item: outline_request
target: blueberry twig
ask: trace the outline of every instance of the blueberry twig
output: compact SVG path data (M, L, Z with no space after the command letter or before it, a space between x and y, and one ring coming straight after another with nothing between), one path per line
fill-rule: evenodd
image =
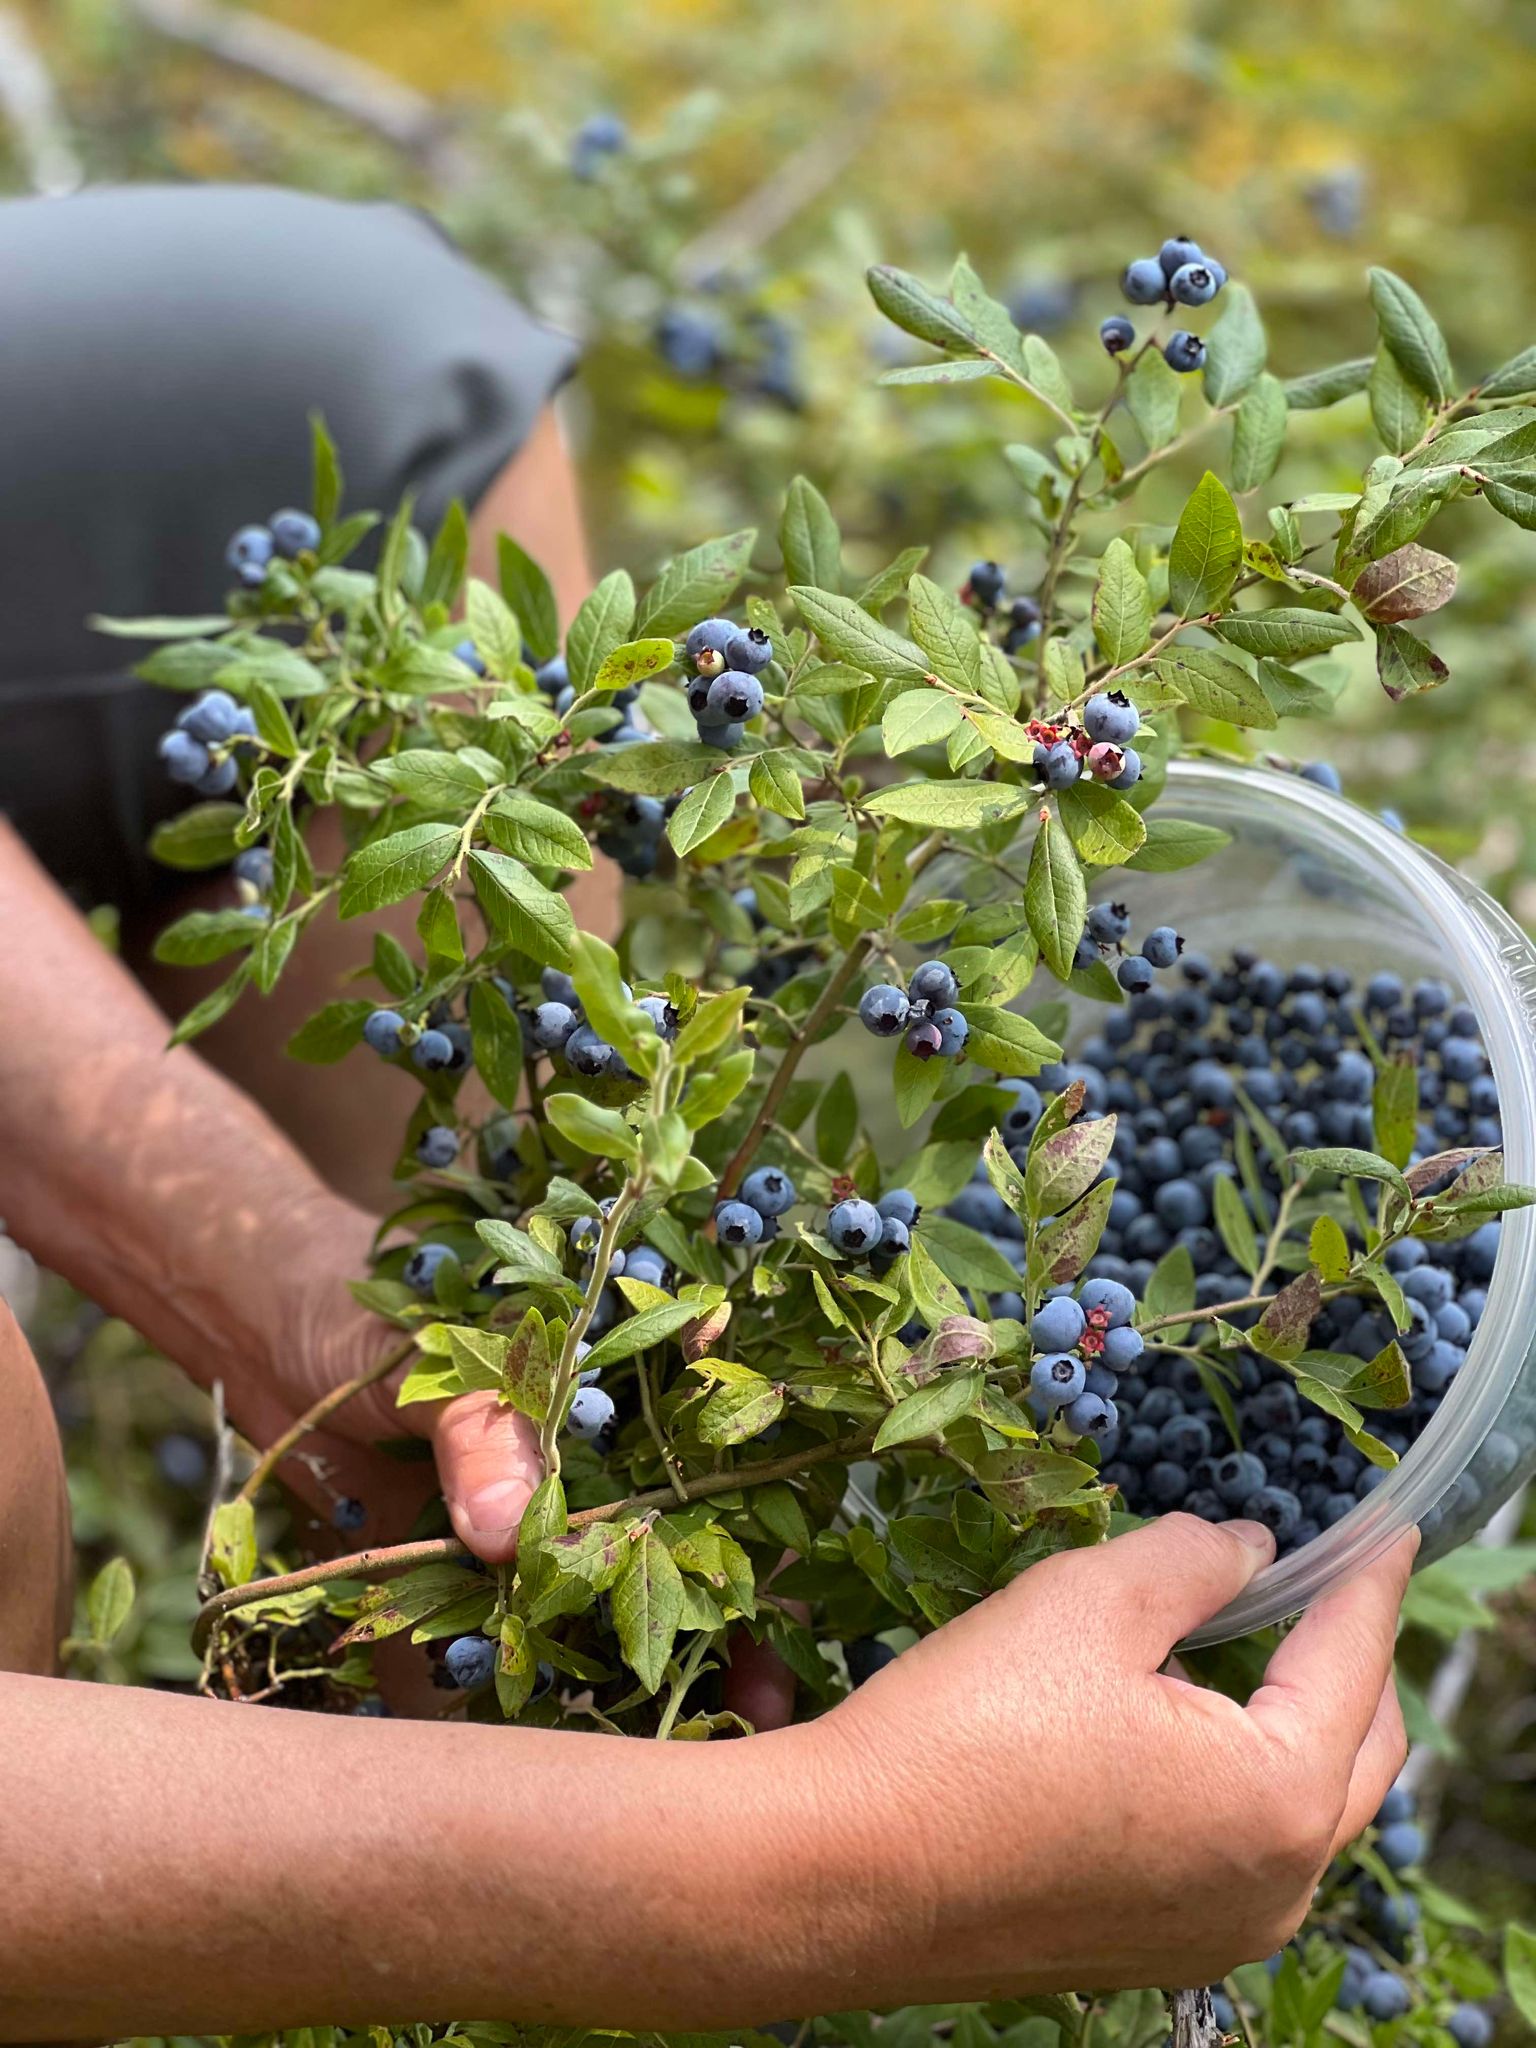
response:
M405 1362L417 1349L415 1339L411 1338L387 1353L362 1373L331 1388L296 1419L260 1457L235 1497L237 1501L254 1502L256 1496L281 1462L303 1438L317 1429L337 1410L356 1395L379 1382Z
M467 1559L473 1554L454 1537L442 1537L374 1548L306 1566L288 1573L227 1588L206 1601L196 1617L192 1634L193 1649L201 1656L217 1621L228 1612L329 1582L358 1578L370 1580L389 1578L421 1564ZM874 1433L862 1432L747 1466L715 1472L684 1482L688 1501L797 1477L803 1470L826 1462L848 1462L868 1452ZM677 1505L670 1488L656 1488L569 1515L570 1531Z

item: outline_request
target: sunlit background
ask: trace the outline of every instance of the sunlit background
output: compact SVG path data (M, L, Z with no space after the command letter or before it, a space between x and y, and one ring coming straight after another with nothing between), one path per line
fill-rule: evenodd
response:
M922 541L954 582L974 555L996 555L1029 588L1032 546L1002 445L1044 433L1030 401L1003 387L881 390L876 375L903 357L862 288L867 263L892 259L939 282L960 247L1091 393L1108 374L1095 334L1125 261L1187 231L1255 289L1271 330L1271 366L1286 376L1373 348L1364 266L1381 261L1411 279L1441 318L1464 380L1536 340L1536 7L1516 0L1336 0L1329 6L1186 1L650 0L278 0L250 9L203 0L36 0L0 8L0 184L14 193L114 180L260 180L426 205L542 315L580 334L587 360L568 402L597 562L646 570L676 546L750 522L771 528L783 483L804 468L837 506L856 567ZM1362 802L1395 804L1415 830L1536 923L1535 537L1453 508L1434 530L1463 567L1459 594L1426 635L1452 668L1452 687L1394 713L1361 663L1335 722L1308 738ZM75 1493L87 1549L128 1548L149 1588L123 1671L179 1674L198 1473L164 1453L165 1431L200 1427L196 1397L156 1384L149 1413L124 1395L125 1333L73 1309L57 1318L66 1418L76 1422ZM1454 1757L1442 1853L1447 1877L1498 1909L1520 1911L1534 1880L1536 1597L1529 1580L1488 1608L1463 1593L1408 1642L1408 1667L1427 1684L1459 1626L1488 1623L1473 1706L1437 1742ZM1304 470L1312 489L1358 474L1369 419L1363 398L1297 419L1274 499ZM616 114L630 138L618 155L573 157L574 137L595 114Z

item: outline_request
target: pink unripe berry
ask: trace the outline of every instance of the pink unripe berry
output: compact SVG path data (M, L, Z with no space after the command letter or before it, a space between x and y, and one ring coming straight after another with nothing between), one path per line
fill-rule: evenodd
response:
M1108 741L1094 744L1089 750L1087 757L1088 768L1095 779L1106 782L1113 782L1124 770L1125 758L1123 749Z

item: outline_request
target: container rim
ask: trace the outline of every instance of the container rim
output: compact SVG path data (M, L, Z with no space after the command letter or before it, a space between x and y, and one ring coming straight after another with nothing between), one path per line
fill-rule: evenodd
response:
M1448 974L1478 1015L1504 1118L1506 1171L1512 1181L1536 1181L1536 949L1500 906L1455 870L1350 801L1296 775L1244 764L1180 757L1169 764L1168 797L1210 798L1263 815L1283 811L1288 828L1302 827L1318 855L1385 880L1433 941ZM1436 1414L1406 1459L1348 1515L1295 1553L1263 1569L1240 1596L1185 1639L1184 1649L1213 1645L1284 1621L1380 1559L1405 1530L1421 1522L1455 1485L1498 1418L1522 1370L1530 1334L1518 1330L1520 1307L1536 1301L1536 1208L1506 1212L1486 1306L1465 1358Z

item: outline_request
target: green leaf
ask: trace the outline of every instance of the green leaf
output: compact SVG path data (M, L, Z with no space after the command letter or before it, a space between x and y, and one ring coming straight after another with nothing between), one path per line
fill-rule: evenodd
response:
M869 268L866 278L870 293L881 312L905 332L941 348L974 348L978 339L974 326L949 299L939 297L912 275L891 266L881 265Z
M984 1385L984 1374L978 1370L951 1371L935 1382L901 1399L880 1424L872 1447L875 1452L922 1438L942 1435L944 1429L969 1411Z
M1218 1176L1213 1183L1212 1202L1216 1227L1228 1252L1241 1268L1251 1276L1258 1270L1260 1255L1254 1228L1242 1196L1235 1182L1228 1177Z
M1029 927L1039 944L1043 958L1059 980L1066 980L1087 918L1087 893L1082 871L1068 836L1048 814L1043 820L1036 835L1027 872L1024 901Z
M784 1389L771 1384L749 1385L723 1385L707 1402L697 1420L698 1435L703 1442L720 1447L748 1441L772 1425L782 1414L785 1404Z
M562 897L546 889L519 861L502 854L475 849L468 858L475 894L494 933L541 965L565 968L575 930L570 908Z
M1267 344L1264 329L1251 293L1243 284L1233 282L1223 294L1224 310L1207 337L1203 382L1205 399L1213 406L1225 406L1243 395L1264 368L1267 357Z
M122 1556L111 1559L96 1575L88 1591L86 1605L88 1623L93 1644L105 1648L115 1640L129 1617L135 1598L135 1585L132 1569Z
M1168 565L1170 606L1184 619L1220 611L1230 595L1242 562L1243 537L1240 516L1228 490L1212 472L1207 471L1186 503L1172 541Z
M700 1300L667 1301L642 1310L618 1324L596 1341L584 1361L585 1368L597 1369L626 1359L675 1335L707 1312Z
M428 886L454 854L460 839L460 828L454 824L425 823L394 833L354 852L346 863L338 904L338 915L344 919L387 907Z
M1109 542L1100 561L1098 579L1092 602L1092 621L1099 651L1109 665L1117 668L1141 653L1150 641L1154 608L1149 586L1138 567L1131 547L1118 535Z
M593 679L593 688L606 691L617 691L633 687L673 666L678 650L669 638L653 637L624 642L606 653Z
M928 658L936 675L958 688L979 694L981 686L981 649L974 618L951 593L921 574L915 574L908 585L908 623L913 637Z
M557 1131L583 1150L599 1156L631 1160L638 1155L638 1134L619 1112L601 1107L574 1093L559 1093L546 1097L544 1107L547 1118Z
M1140 357L1125 386L1124 403L1150 451L1157 451L1168 445L1177 434L1183 391L1182 379L1167 363L1159 350L1152 349Z
M1091 866L1116 866L1132 858L1146 842L1148 825L1133 805L1103 785L1083 779L1057 796L1061 819L1081 860Z
M843 576L840 535L837 523L820 491L805 477L797 474L788 487L778 533L786 582L813 586L835 594L841 591Z
M370 765L371 775L418 806L439 810L463 812L484 796L489 785L482 770L456 753L427 748L411 748L398 754L382 757Z
M608 574L583 602L573 618L566 639L566 656L570 680L579 696L591 689L606 657L629 640L636 616L636 595L629 573L621 569ZM662 667L668 666L675 656L675 650L669 642Z
M853 600L801 585L792 585L787 592L805 622L827 654L875 677L920 680L929 675L930 663L921 649L871 616Z
M1366 389L1374 358L1358 358L1286 380L1283 387L1289 410L1311 410L1325 408Z
M901 367L883 372L876 381L882 386L904 386L929 384L946 385L965 383L1000 374L999 367L987 358L970 356Z
M439 605L449 608L456 602L465 572L469 543L468 524L462 503L456 498L450 502L432 546L422 578L419 599L422 608Z
M180 966L204 965L253 944L262 929L261 925L238 910L188 912L160 933L154 943L153 956L157 961Z
M781 747L754 756L748 775L749 794L759 806L791 820L797 820L806 816L802 778L794 751Z
M1511 397L1536 392L1536 346L1523 350L1490 373L1477 388L1477 395L1484 399Z
M1412 1055L1404 1054L1379 1067L1375 1078L1372 1100L1373 1134L1377 1152L1399 1170L1408 1165L1416 1140L1418 1117L1418 1074Z
M1309 1258L1324 1284L1338 1285L1348 1276L1351 1260L1348 1243L1341 1225L1334 1217L1324 1214L1315 1219L1309 1238Z
M1172 685L1192 709L1204 715L1246 728L1273 729L1279 721L1257 679L1244 667L1211 649L1175 647L1159 657L1152 666L1159 679Z
M289 1056L309 1063L332 1064L362 1041L362 1026L377 1004L365 999L339 1001L328 1005L309 1019L288 1041L286 1051Z
M972 1061L1006 1077L1026 1078L1039 1072L1042 1067L1061 1057L1061 1047L1028 1019L1011 1010L967 1002L961 1004L971 1030L967 1050ZM928 1062L928 1068L942 1066L943 1062Z
M1512 1923L1506 1929L1503 1960L1506 1984L1511 1998L1527 2023L1536 2028L1536 1934Z
M670 560L640 605L635 630L644 635L678 635L702 619L718 612L729 602L749 562L756 539L756 529L745 529L686 551Z
M633 793L666 796L687 788L721 767L721 751L701 743L681 740L660 740L606 748L582 758L582 769L592 782Z
M1244 652L1281 661L1296 660L1327 651L1331 647L1362 638L1358 627L1346 618L1324 611L1301 608L1277 607L1254 613L1233 613L1215 623L1214 629L1220 637Z
M633 1543L611 1592L612 1619L623 1656L647 1691L654 1694L661 1686L684 1609L682 1576L665 1543L649 1528Z
M1273 376L1265 372L1256 379L1242 400L1234 420L1231 466L1233 490L1240 494L1259 488L1273 476L1283 450L1289 410L1286 388Z
M969 780L952 782L920 781L893 785L872 793L865 801L865 807L871 814L915 825L961 831L1018 817L1030 808L1033 800L1027 791L1000 784Z
M244 1584L255 1576L258 1556L253 1505L248 1499L237 1498L217 1506L212 1515L209 1530L208 1559L210 1567L226 1588Z
M1383 346L1375 359L1368 386L1373 423L1385 447L1393 454L1403 454L1416 445L1423 435L1431 416L1431 408L1420 392L1408 379L1395 357Z
M471 578L467 586L465 615L471 639L492 677L502 680L512 676L522 662L522 631L516 616L499 593L477 578Z
M928 686L903 691L889 700L882 718L882 739L887 756L893 758L922 746L941 743L962 724L964 715L960 703L947 693Z
M558 611L552 587L544 572L515 540L503 532L497 539L498 577L502 596L518 620L522 634L535 661L542 665L559 651Z
M1321 1173L1351 1178L1364 1178L1387 1183L1407 1199L1409 1195L1408 1185L1399 1169L1391 1160L1362 1148L1333 1147L1329 1148L1298 1148L1288 1155L1292 1164L1303 1177Z
M1195 1278L1192 1257L1187 1246L1176 1245L1157 1262L1143 1290L1141 1309L1136 1318L1139 1324L1194 1308L1196 1301ZM1171 1326L1156 1334L1171 1342L1182 1342L1183 1328Z
M530 795L509 791L497 797L482 822L484 833L500 851L534 866L586 870L593 865L592 851L584 832L568 814Z
M1385 268L1373 267L1369 273L1371 301L1376 313L1383 342L1411 384L1437 407L1454 394L1455 380L1446 345L1439 328L1420 297L1404 280Z
M1041 1285L1063 1284L1075 1279L1095 1253L1107 1221L1109 1206L1116 1188L1113 1179L1099 1182L1072 1208L1040 1232L1031 1261L1031 1273Z
M498 1103L508 1109L516 1108L523 1084L523 1040L518 1018L498 988L488 980L477 980L470 989L468 1009L476 1074Z
M195 805L158 825L150 838L151 855L165 865L192 872L223 865L232 861L240 846L235 834L244 817L243 806L221 802L206 802Z
M343 478L336 451L320 411L310 413L311 451L311 506L315 518L322 528L328 528L335 520L342 496Z
M180 1020L171 1034L169 1044L173 1046L189 1042L209 1028L231 1010L250 981L250 969L247 962L241 962L225 982L197 1003Z
M729 770L721 770L697 783L681 801L668 822L667 836L678 856L685 856L708 839L731 817L735 803L734 784Z
M1145 872L1172 872L1198 863L1231 843L1231 835L1221 828L1190 820L1162 815L1159 809L1146 823L1146 839L1140 848L1124 863L1129 869Z

